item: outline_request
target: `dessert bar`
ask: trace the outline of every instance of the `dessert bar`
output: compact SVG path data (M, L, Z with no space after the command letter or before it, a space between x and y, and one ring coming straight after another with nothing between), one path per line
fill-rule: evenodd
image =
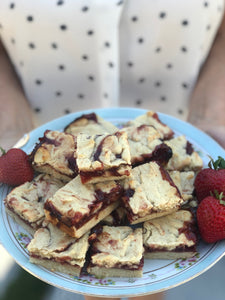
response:
M128 122L127 125L130 126L134 125L135 126L146 125L150 125L154 127L160 134L161 139L166 140L172 138L174 134L173 130L161 121L159 117L158 113L157 113L153 111L148 111L147 113L139 116L133 120Z
M113 133L115 132L119 129L111 123L105 120L99 116L94 113L89 113L91 114L84 114L81 116L77 118L65 127L64 131L71 134L76 135L80 133L86 133L90 135L100 134L109 133Z
M30 156L34 169L39 172L44 173L51 174L55 177L67 182L73 178L77 175L77 171L75 155L76 149L76 140L73 135L57 131L46 130L43 137L38 140L40 140L35 147L32 152Z
M111 213L115 209L118 207L120 198L122 193L122 188L120 184L114 181L110 181L94 184L82 184L79 174L78 176L56 192L53 197L48 199L45 204L45 212L47 220L58 226L62 230L74 237L79 238L90 229Z
M145 252L144 257L151 259L173 259L186 258L193 257L196 253L196 245L197 241L196 228L194 218L191 212L187 210L180 210L178 211L166 216L144 222L143 227L143 236Z
M121 131L125 131L127 133L130 150L131 159L131 163L133 167L137 166L144 163L151 161L159 161L162 165L166 165L172 156L172 152L171 148L161 141L160 137L160 133L152 126L148 125L141 125L139 126L131 126L123 128Z
M41 174L35 178L31 182L27 182L18 187L14 188L7 196L4 201L6 212L19 224L26 230L32 235L41 225L45 218L44 209L44 203L48 198L53 196L56 191L64 185L62 182L50 176L45 174Z
M30 262L35 264L40 265L52 271L60 272L75 276L79 276L84 265L85 261L86 255L89 245L88 241L89 233L87 233L79 239L74 238L68 235L50 223L46 223L43 227L39 229L35 232L34 237L28 245L27 249L28 249L30 257Z
M130 151L129 144L127 138L127 134L124 132L117 132L114 134L108 134L96 135L92 136L85 134L77 134L77 140L76 161L80 176L83 184L89 183L93 183L102 181L111 180L123 179L125 177L129 176L131 168L130 155Z
M189 201L192 199L193 199L194 188L194 184L195 174L193 171L169 171L169 174L181 193L182 196L185 201Z
M133 229L127 226L121 226L115 227L107 226L103 226L101 231L98 227L98 232L95 238L90 247L90 263L87 269L88 273L92 274L99 278L110 277L142 277L143 267L143 243L142 230L141 228Z
M130 223L133 224L139 223L144 221L164 215L169 214L179 209L181 205L184 201L178 189L175 185L168 173L161 165L156 162L150 162L134 168L132 170L130 177L124 180L124 194L122 198L125 207L127 211L127 217Z
M184 135L182 135L165 142L172 150L173 154L166 167L169 170L177 170L184 171L182 170L189 171L187 170L199 171L203 166L203 162L201 158L198 153L194 150L192 144L188 141Z

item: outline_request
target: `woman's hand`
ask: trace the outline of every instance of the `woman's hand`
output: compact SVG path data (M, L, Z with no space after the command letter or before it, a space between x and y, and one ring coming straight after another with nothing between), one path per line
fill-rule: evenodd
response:
M188 121L192 124L204 131L217 141L225 149L225 119L224 115L225 109L225 83L224 85L225 76L225 16L219 29L213 45L207 59L200 72L199 77L192 94L190 101Z
M225 149L225 126L219 125L221 126L211 126L210 124L206 124L198 127L209 135L216 141Z

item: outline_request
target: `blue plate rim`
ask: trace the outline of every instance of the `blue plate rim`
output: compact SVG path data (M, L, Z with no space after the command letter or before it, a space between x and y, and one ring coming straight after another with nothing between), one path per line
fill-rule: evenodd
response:
M215 243L213 252L207 256L205 260L195 265L189 270L170 279L167 279L162 282L153 284L138 288L139 287L124 289L123 287L111 288L108 285L107 288L88 285L87 286L81 285L75 282L72 284L68 281L62 281L62 279L54 275L54 273L46 273L45 269L30 263L27 257L17 250L16 246L11 239L6 233L7 232L3 226L0 226L0 239L3 246L20 266L32 275L49 284L68 291L85 295L91 295L100 297L104 297L108 296L113 297L122 297L137 296L156 293L182 284L198 276L209 269L223 257L225 253L225 240ZM57 130L65 126L78 116L93 112L104 118L117 119L121 118L122 120L128 113L130 119L131 119L147 112L149 110L133 108L123 107L121 108L107 108L93 109L75 112L53 120L35 129L29 133L30 138L27 144L21 148L26 151L33 147L38 140L42 135L46 129ZM207 151L214 159L219 155L225 157L225 150L215 141L205 133L192 125L191 124L168 115L158 112L160 119L167 125L185 135L196 143L200 147L205 148L207 144ZM3 204L0 207L0 221L3 217ZM4 186L0 188L1 190Z

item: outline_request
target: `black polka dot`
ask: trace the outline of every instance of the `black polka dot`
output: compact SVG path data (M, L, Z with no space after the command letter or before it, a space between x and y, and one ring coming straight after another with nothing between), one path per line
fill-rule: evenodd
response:
M11 38L11 43L14 44L15 44L15 39L13 38Z
M127 63L128 67L133 67L134 63L133 65L133 62L129 62Z
M53 49L57 49L58 47L57 43L53 42L52 44L51 42L51 46Z
M183 114L183 110L182 109L178 109L178 114Z
M32 42L31 41L28 45L30 49L34 49L36 47L34 43Z
M62 96L62 92L61 91L57 91L56 90L55 95L58 97Z
M166 66L167 69L172 69L173 65L170 63L169 62Z
M141 99L137 99L136 101L136 105L141 105L142 104L142 100Z
M36 85L41 85L42 84L42 80L38 79L35 80Z
M94 81L94 76L93 75L89 75L88 78L90 81Z
M209 5L209 4L206 0L203 4L204 7L208 7Z
M63 31L67 30L67 25L63 24L61 26L60 24L60 29Z
M184 82L183 84L182 82L182 86L184 89L188 89L189 85L188 84Z
M65 66L64 65L60 65L59 64L58 69L62 71L65 70Z
M13 3L10 3L9 7L10 9L14 9L15 7L15 3L11 2Z
M180 23L184 26L187 26L189 24L188 20L184 20Z
M119 1L117 3L118 6L123 4L123 0Z
M24 66L24 62L22 61L20 61L19 64L22 68Z
M162 19L166 17L166 12L160 12L159 17L160 18Z
M157 47L155 50L156 54L157 53L161 52L161 47Z
M84 7L83 6L81 10L83 11L81 12L87 12L89 9L89 7L85 6Z
M32 22L33 20L33 16L27 16L27 20L28 22Z
M71 113L71 110L67 108L67 109L64 110L64 113L67 114Z
M144 39L141 37L138 38L138 43L142 44L143 42L144 44Z
M37 108L34 108L35 113L40 113L41 112L41 108L39 107L35 107Z
M114 63L113 62L109 62L108 65L111 69L112 68L114 67Z
M59 0L58 2L57 0L57 5L59 6L64 4L64 1L63 0Z
M144 83L145 82L145 78L143 77L142 77L137 81L140 83Z
M80 99L83 99L85 97L84 94L80 93L76 96Z
M83 55L82 56L83 61L84 60L88 60L88 56L85 54Z
M94 34L94 31L92 30L88 30L87 33L90 37L91 36Z
M111 46L109 42L107 41L104 43L105 47L109 48Z
M181 51L185 53L186 51L187 53L187 47L186 46L182 46L181 49Z
M160 87L161 86L161 82L160 81L156 81L154 85L156 86L154 87Z
M108 98L108 93L104 93L103 96L104 98Z
M160 99L162 101L166 101L166 96L161 96Z
M206 30L209 31L211 29L211 25L210 24L206 26Z
M136 16L134 16L131 18L132 22L137 22L138 21L138 17Z

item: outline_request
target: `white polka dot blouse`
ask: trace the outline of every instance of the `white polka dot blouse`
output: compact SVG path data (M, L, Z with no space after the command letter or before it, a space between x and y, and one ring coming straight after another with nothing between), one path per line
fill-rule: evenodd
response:
M19 77L37 120L37 125L71 112L102 107L113 107L117 106L146 108L166 113L185 120L187 115L188 101L200 69L208 54L223 16L224 8L224 0L191 0L187 1L167 0L127 0L123 1L109 0L41 0L37 1L23 0L0 0L0 36Z

